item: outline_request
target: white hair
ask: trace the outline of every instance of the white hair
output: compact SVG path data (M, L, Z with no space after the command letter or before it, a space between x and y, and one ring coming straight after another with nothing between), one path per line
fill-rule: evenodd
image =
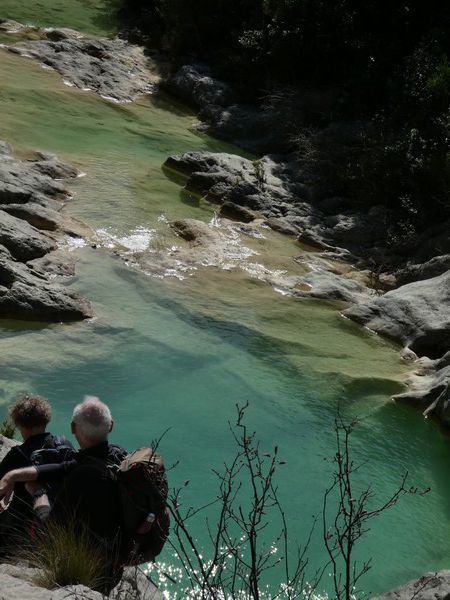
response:
M100 401L99 397L91 396L85 396L82 403L78 404L74 409L71 421L77 425L77 429L80 433L94 442L100 442L106 440L111 427L112 419L110 410L107 405Z

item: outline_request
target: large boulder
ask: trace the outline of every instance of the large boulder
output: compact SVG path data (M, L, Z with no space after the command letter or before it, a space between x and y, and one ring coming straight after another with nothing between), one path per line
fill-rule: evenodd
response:
M51 280L55 274L67 274L67 269L62 268L63 262L59 256L55 264L50 255L67 232L73 235L89 235L88 228L79 223L61 216L59 212L62 202L68 192L63 183L57 179L77 176L77 170L59 160L55 156L41 153L36 160L22 161L15 158L8 144L0 144L0 318L53 322L68 321L90 317L92 313L89 303Z
M60 285L48 282L44 276L35 272L26 265L8 259L0 255L0 318L7 318L53 322L69 321L87 318L92 316L92 311L88 302L75 294L70 293L67 289Z
M450 271L436 277L411 283L389 292L368 304L355 305L344 312L345 316L365 326L410 348L419 356L427 356L434 359L443 356L450 347L450 314L449 310L450 294Z

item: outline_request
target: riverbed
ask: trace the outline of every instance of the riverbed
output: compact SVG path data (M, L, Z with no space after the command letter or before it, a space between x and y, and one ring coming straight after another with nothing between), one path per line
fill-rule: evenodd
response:
M0 136L25 158L37 150L52 152L76 166L85 175L68 184L74 195L63 210L86 221L96 232L95 248L81 240L69 241L65 250L76 260L76 275L65 284L92 300L96 318L81 323L49 326L3 320L0 330L0 399L4 407L19 390L30 390L48 397L54 409L53 430L68 434L71 410L86 392L97 395L110 405L115 421L113 440L131 449L148 443L169 428L160 447L168 463L180 462L169 478L174 487L189 479L187 502L200 504L215 496L215 479L210 471L233 457L233 443L226 423L235 416L235 405L249 403L248 422L255 429L265 451L277 446L286 464L279 469L279 494L289 519L291 538L304 542L315 514L320 513L324 491L331 481L332 464L326 460L336 453L333 426L338 404L346 418L364 418L352 437L353 458L364 464L356 481L361 487L371 485L380 504L396 487L407 470L412 485L433 490L424 497L405 496L395 508L373 521L359 548L359 559L372 557L373 565L361 586L367 593L380 592L430 570L447 567L450 494L446 480L450 454L449 443L430 422L410 408L393 404L389 397L402 389L402 380L411 367L402 361L397 347L340 316L343 305L288 297L264 281L264 271L298 274L302 268L292 258L309 251L291 239L261 227L259 237L249 237L234 229L234 256L217 267L151 269L174 247L183 243L169 230L168 221L189 217L217 224L213 206L181 194L180 182L169 180L160 167L169 154L192 150L241 151L194 131L195 115L159 92L121 106L64 84L59 75L26 58L0 50ZM57 20L49 2L37 24L74 27L98 35L112 32L109 23L100 17L105 4L60 1ZM0 16L36 23L40 4L0 2ZM312 571L326 562L320 528L309 550ZM194 532L207 553L206 528L198 522ZM169 547L160 558L163 563L176 564ZM326 573L319 590L331 593L331 580ZM266 583L276 588L280 574L273 570ZM274 537L279 526L270 522L270 532Z

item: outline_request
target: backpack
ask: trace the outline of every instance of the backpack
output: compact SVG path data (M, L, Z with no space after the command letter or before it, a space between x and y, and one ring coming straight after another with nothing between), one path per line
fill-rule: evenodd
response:
M74 459L76 453L70 441L64 436L52 435L46 441L41 449L34 450L30 456L30 461L33 466L37 466L47 464L57 464ZM48 495L51 501L54 500L61 484L53 482L51 483L46 483L45 486Z
M75 455L75 451L69 440L63 436L58 436L52 435L45 443L42 448L33 451L30 456L30 461L33 466L37 466L45 464L54 464L72 460Z
M161 551L168 536L169 528L169 517L166 505L168 491L168 487L163 457L150 448L140 448L127 456L116 470L114 475L119 491L121 502L124 537L123 562L128 565L137 565L143 562L152 561Z

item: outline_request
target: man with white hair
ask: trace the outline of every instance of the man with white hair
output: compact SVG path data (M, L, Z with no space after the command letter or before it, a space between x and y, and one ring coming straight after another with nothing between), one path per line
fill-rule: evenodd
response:
M72 414L71 430L80 446L80 450L75 455L75 459L57 464L36 466L10 471L0 481L0 497L10 494L15 482L34 482L29 486L38 508L48 508L48 499L42 483L61 482L61 486L50 513L50 519L62 522L74 516L81 523L86 526L96 540L106 544L106 549L119 541L121 523L121 506L118 488L110 475L108 467L119 464L127 454L122 447L108 444L108 436L114 425L108 406L94 396L85 396L84 401L76 406Z

